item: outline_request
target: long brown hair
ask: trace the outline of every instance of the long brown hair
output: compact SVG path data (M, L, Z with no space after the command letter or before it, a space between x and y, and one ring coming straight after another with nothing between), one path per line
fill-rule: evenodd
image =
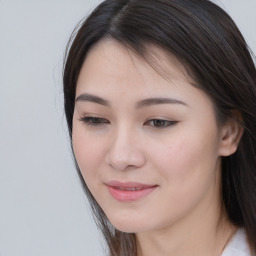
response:
M128 47L147 60L149 45L154 45L176 56L196 82L198 87L208 94L215 105L217 120L223 122L232 116L234 110L240 113L243 121L244 134L235 154L222 159L222 195L223 205L230 221L237 226L244 227L253 250L256 251L256 71L252 56L243 37L233 21L220 7L207 0L106 0L100 4L73 34L68 46L63 75L64 89L65 110L70 136L72 135L72 121L74 109L76 85L78 76L82 65L90 48L98 42L106 38L111 38ZM135 235L121 232L115 229L109 222L104 213L88 189L76 164L79 176L91 205L96 222L105 238L111 256L136 256L136 244Z

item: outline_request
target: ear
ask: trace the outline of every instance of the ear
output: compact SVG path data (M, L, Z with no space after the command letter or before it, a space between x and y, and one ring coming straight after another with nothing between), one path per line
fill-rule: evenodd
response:
M231 155L236 152L239 143L242 136L244 130L242 126L242 119L240 114L238 113L234 113L233 117L228 120L222 127L220 133L220 140L219 155L222 156L227 156Z

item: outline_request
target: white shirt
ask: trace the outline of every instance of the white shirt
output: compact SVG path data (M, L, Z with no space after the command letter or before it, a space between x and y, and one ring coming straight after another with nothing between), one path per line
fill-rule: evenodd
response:
M234 235L231 240L226 247L223 252L221 256L256 256L256 255L252 255L250 252L249 246L247 241L246 234L244 229L239 229Z

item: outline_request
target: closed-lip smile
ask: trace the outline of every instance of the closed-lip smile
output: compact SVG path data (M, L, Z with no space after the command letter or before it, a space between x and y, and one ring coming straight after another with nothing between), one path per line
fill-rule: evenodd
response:
M126 182L114 181L110 181L106 183L105 183L111 196L115 199L121 202L129 202L138 200L144 197L154 191L158 185L151 185L135 182Z

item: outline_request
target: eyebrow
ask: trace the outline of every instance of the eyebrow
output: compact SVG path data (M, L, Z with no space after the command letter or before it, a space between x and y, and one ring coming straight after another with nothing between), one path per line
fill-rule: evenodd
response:
M155 105L166 104L178 104L186 106L188 106L186 103L180 100L172 98L162 97L157 97L155 98L150 98L142 100L138 102L137 101L136 107L137 109L151 106ZM85 102L91 102L99 104L105 106L110 107L111 105L109 101L100 97L96 96L91 94L83 93L76 98L76 102L80 101Z
M85 102L89 101L90 102L96 103L102 105L110 107L110 103L106 100L100 97L93 95L85 93L84 93L80 95L76 98L76 102L80 101Z
M136 104L136 108L140 108L147 107L154 105L167 104L178 104L186 106L189 106L186 103L180 100L172 98L168 98L164 97L165 98L159 97L161 98L151 98L145 99L141 101L140 101Z

